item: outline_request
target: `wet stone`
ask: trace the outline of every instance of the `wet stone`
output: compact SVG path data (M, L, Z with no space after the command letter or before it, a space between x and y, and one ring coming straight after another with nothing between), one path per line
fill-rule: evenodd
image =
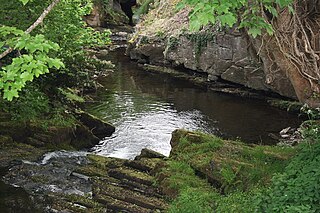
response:
M36 161L30 161L22 160L19 165L14 165L4 177L5 182L23 188L28 193L42 198L50 212L154 212L162 211L167 208L167 202L165 201L158 188L154 186L155 178L148 173L155 167L148 165L143 166L144 162L148 162L147 159L151 160L157 160L152 164L155 165L161 158L143 158L140 163L139 160L130 161L121 159L98 156L84 152L76 152L58 151L45 154L43 157ZM140 164L144 169L148 167L147 171L131 165Z

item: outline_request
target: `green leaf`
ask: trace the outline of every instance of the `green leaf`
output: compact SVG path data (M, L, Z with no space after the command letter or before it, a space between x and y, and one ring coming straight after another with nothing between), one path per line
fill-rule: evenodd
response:
M27 43L27 41L22 39L20 39L17 43L14 48L17 49L21 50L21 49L25 48L25 47Z
M222 15L217 18L221 21L221 23L223 26L228 25L230 27L231 27L235 24L237 20L235 16L233 14L229 13L228 14Z
M193 31L199 31L202 25L202 23L197 19L193 20L190 22L190 30Z
M21 80L22 78L24 82L28 81L32 81L34 77L33 78L33 74L29 72L23 72L20 76Z
M253 27L248 30L248 34L252 35L254 37L252 38L256 38L259 34L260 36L262 32L261 29L261 28Z
M28 0L18 0L24 4L22 5L25 5L30 1Z
M4 80L7 81L14 81L16 76L17 76L15 72L13 71L15 70L9 70L11 71L7 71L4 76Z
M294 14L295 12L293 7L291 6L293 5L289 5L288 8L291 14Z
M8 101L12 101L14 97L19 97L18 92L16 89L13 89L9 90L4 90L4 96L3 94L4 99L7 99Z
M272 27L272 25L268 24L267 26L266 24L266 29L268 34L271 35L273 35L274 31Z
M276 9L274 7L270 6L266 6L266 8L274 17L278 17L278 13Z
M34 44L29 44L31 45L28 45L26 49L29 50L30 53L34 53L38 48L38 45Z
M186 4L182 1L180 2L176 5L176 10L180 11L181 9L185 8Z
M49 61L48 59L48 64L49 68L55 67L56 69L60 69L61 67L65 67L64 66L63 62L59 59L50 59Z
M33 70L35 77L39 78L38 77L45 72L42 71L44 70L39 69L35 69Z

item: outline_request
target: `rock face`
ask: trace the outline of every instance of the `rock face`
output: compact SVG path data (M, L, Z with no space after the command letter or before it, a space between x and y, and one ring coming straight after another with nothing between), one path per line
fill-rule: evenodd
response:
M93 7L91 13L87 16L85 18L87 24L92 27L100 27L105 25L105 21L104 18L105 14L104 12L103 5L100 3L96 3Z
M127 18L126 17L121 9L120 4L118 0L110 0L106 2L102 0L95 0L94 3L92 10L90 14L84 17L84 19L89 26L92 27L105 27L109 25L117 25L122 23L122 24L127 22Z
M268 91L272 91L291 98L296 98L292 85L286 77L279 74L271 81L264 71L263 66L256 54L248 39L239 31L233 30L222 32L216 32L211 30L194 34L182 34L177 37L171 37L165 40L155 36L141 36L131 45L127 51L132 59L142 63L157 65L179 67L183 67L193 71L203 73L207 75L207 80L214 82L220 79L245 86L257 90Z
M247 87L259 90L269 90L265 84L265 79L263 72L257 59L251 55L249 45L246 39L242 36L240 32L231 32L225 33L221 32L217 33L206 32L204 33L183 35L179 37L178 45L174 48L169 48L164 57L175 64L182 65L186 68L200 72L204 72L208 74L208 80L214 80L218 78L243 85Z

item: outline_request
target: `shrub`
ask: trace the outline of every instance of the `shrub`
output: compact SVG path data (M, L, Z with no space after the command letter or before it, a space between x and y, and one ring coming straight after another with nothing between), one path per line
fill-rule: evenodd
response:
M301 146L301 150L297 156L293 158L289 165L286 168L284 173L276 175L273 178L272 185L262 196L258 197L260 199L257 211L262 212L320 212L320 143L318 142L311 144L306 143Z

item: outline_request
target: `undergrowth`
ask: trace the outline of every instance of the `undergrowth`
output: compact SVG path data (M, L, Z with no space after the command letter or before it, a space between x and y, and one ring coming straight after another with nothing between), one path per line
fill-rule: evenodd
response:
M315 130L320 128L319 123L318 124L314 124L304 131L306 135L305 143L301 144L299 148L299 152L291 161L283 173L278 174L273 177L272 184L269 189L264 192L260 197L260 202L258 206L259 212L312 212L320 212L320 137L320 133ZM313 129L314 130L311 135L310 133Z
M318 130L320 126L318 121L309 121L304 126L304 142L294 148L287 148L272 146L255 146L251 147L241 143L237 147L236 142L224 141L218 138L199 133L181 134L178 143L174 148L174 152L161 173L167 177L159 184L166 188L176 191L175 198L167 212L211 212L240 213L263 212L309 213L320 212L320 134ZM216 167L220 176L210 176L223 183L215 186L209 184L208 177L198 176L202 168L210 168L203 166L197 166L203 164L209 164L220 159L224 161L220 167ZM249 167L242 166L235 169L234 159ZM239 187L238 183L242 184L246 181L246 187Z

